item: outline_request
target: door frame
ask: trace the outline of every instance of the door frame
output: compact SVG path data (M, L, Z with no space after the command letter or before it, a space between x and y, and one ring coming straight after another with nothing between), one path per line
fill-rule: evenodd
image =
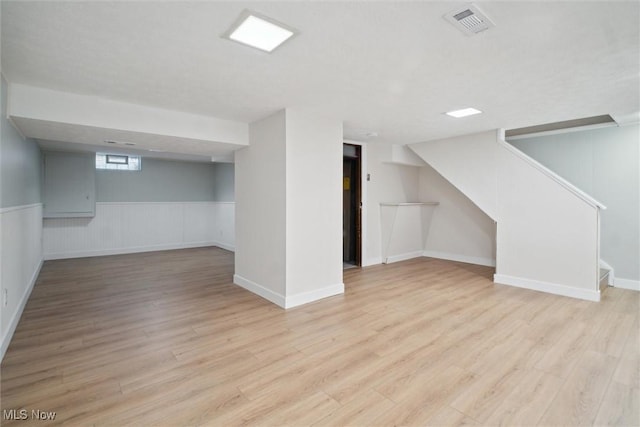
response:
M342 144L356 145L360 147L361 163L360 191L361 211L361 232L360 245L361 243L360 252L360 266L363 267L374 264L368 261L366 250L367 246L367 238L368 230L367 226L368 222L367 214L368 210L367 197L368 192L367 189L368 184L367 177L367 147L366 143L344 139Z

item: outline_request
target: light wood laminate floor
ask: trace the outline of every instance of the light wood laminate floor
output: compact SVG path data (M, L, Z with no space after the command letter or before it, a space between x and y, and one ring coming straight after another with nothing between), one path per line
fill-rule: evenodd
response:
M73 425L354 425L639 425L640 378L639 293L609 287L599 304L493 284L491 268L426 258L345 271L346 294L285 311L232 284L233 254L216 247L175 251L46 262L2 364L1 409L56 411L55 422ZM3 421L2 425L47 425L41 421Z

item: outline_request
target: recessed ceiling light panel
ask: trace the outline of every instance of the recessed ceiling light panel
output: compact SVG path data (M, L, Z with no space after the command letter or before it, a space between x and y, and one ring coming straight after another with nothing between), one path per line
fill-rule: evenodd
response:
M445 114L452 117L459 118L465 117L473 115L482 113L483 112L474 108L465 108L463 109L446 112Z
M271 52L287 40L297 34L296 30L290 27L272 19L252 11L245 10L227 32L222 35L222 37L268 52Z

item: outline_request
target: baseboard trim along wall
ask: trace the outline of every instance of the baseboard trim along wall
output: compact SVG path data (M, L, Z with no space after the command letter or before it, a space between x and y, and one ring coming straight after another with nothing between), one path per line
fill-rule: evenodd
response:
M383 263L388 264L402 261L420 257L423 255L423 251L412 251L414 252L409 252L407 253L389 256L386 258L386 262Z
M594 291L569 287L563 285L540 281L498 274L494 274L494 281L495 283L544 292L564 296L596 302L600 301L600 291Z
M344 294L344 284L342 283L303 293L286 297L278 293L272 291L257 283L243 277L234 273L233 280L235 284L273 303L285 309L288 309L329 297Z
M329 297L344 294L344 283L339 283L339 284L328 286L323 288L286 297L285 302L285 309L291 308L309 303Z
M495 267L496 263L495 259L454 254L436 251L425 250L422 254L423 256L433 258L466 263L485 266L491 267Z
M218 242L214 242L212 246L214 246L227 250L231 252L235 252L235 247L231 245L224 243Z
M375 258L371 258L365 261L362 266L363 267L369 266L382 264L383 261L381 257L377 257Z
M44 260L53 260L92 257L129 254L147 252L171 250L215 246L227 250L233 251L232 247L216 242L197 242L193 243L185 243L136 247L114 249L74 252L60 253L44 254Z
M284 296L280 294L274 292L256 283L237 274L234 274L233 279L233 283L265 299L283 308L286 308L286 300Z
M33 273L27 288L22 296L17 308L11 319L8 327L2 339L0 350L0 361L2 361L17 327L25 307L34 287L43 264L42 259Z
M480 257L476 257L435 251L423 250L425 251L414 251L402 254L390 256L386 258L386 262L381 258L373 258L368 260L363 266L370 266L384 263L388 264L402 261L420 257L427 257L472 264L492 267L496 267L496 261L493 259Z
M640 281L636 280L626 279L616 277L613 281L613 285L612 286L619 288L631 290L640 291Z

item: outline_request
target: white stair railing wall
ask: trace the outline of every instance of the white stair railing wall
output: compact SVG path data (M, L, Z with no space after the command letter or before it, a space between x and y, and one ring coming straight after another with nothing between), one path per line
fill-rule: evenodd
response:
M600 211L604 206L551 171L506 142L502 129L489 132L409 145L411 149L446 179L461 191L489 216L497 222L496 243L496 268L494 282L594 301L599 301L599 253Z

